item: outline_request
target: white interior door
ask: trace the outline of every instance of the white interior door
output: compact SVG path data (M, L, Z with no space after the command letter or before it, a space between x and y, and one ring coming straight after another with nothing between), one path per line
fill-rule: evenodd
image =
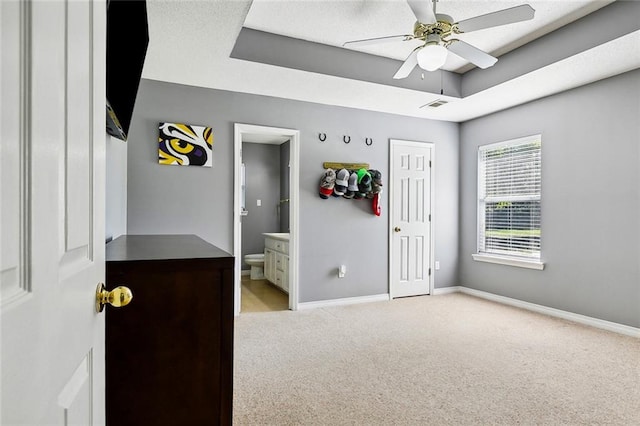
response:
M390 226L390 294L391 298L430 294L432 286L431 271L432 245L432 168L433 144L405 141L391 140L391 162L390 195L391 203Z
M0 2L2 53L0 184L1 196L0 236L2 241L0 261L1 281L0 305L1 337L1 404L0 423L8 425L85 425L104 424L104 314L96 314L94 302L97 284L104 281L105 44L106 36L106 3L99 0L59 0L39 1L14 0Z

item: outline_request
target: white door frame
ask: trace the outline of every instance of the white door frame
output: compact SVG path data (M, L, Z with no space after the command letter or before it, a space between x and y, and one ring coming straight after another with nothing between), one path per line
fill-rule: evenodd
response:
M241 243L241 166L242 158L241 154L243 134L259 134L290 137L290 165L289 169L290 181L290 231L289 252L291 261L289 263L289 310L298 310L298 289L299 239L299 158L300 134L299 130L270 127L238 123L234 123L234 250L235 262L234 311L236 316L240 314L241 302L241 266L242 262Z
M429 267L431 272L429 276L429 294L433 294L435 273L434 262L435 234L434 236L435 222L434 188L435 174L435 143L394 139L390 139L389 156L389 168L390 172L389 179L389 223L388 227L389 261L389 293L390 299L395 298L392 289L394 255L393 251L394 215L394 190L393 186L394 178L394 165L393 157L394 147L399 146L409 146L429 148L431 151L431 166L430 189L431 220L429 223L429 232L430 238L429 247Z

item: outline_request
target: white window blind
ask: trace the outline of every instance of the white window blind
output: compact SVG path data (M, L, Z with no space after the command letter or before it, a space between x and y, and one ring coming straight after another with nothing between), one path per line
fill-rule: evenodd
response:
M478 161L478 253L520 257L540 260L541 215L541 136L534 136L480 147Z

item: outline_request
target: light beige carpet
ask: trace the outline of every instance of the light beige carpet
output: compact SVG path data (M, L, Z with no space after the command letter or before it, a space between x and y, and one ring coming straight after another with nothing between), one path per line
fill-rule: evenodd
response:
M398 299L392 301L301 311L241 314L236 323L234 366L234 425L516 425L640 425L640 340L460 294Z

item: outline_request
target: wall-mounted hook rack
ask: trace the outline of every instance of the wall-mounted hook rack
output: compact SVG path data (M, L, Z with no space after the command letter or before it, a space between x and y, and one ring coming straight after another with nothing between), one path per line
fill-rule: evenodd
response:
M319 133L319 140L322 142L326 141L327 135L326 137L326 133Z
M350 143L351 139L351 138L352 137L344 135L346 136L343 136L343 140L345 144L346 144Z
M365 138L365 143L367 146L371 146L373 143L373 139L371 138Z
M344 169L351 170L357 170L363 168L368 170L370 167L369 163L351 163L331 162L323 162L323 169L328 169L330 168L336 170Z

